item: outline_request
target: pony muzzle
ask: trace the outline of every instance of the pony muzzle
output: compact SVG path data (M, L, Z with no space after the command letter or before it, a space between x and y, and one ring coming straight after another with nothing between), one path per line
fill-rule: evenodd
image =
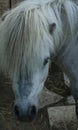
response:
M25 121L30 122L34 120L37 114L38 110L37 106L34 104L30 105L32 104L26 104L24 107L24 105L20 103L21 104L15 104L14 107L14 112L16 116L18 119L18 120L23 121Z

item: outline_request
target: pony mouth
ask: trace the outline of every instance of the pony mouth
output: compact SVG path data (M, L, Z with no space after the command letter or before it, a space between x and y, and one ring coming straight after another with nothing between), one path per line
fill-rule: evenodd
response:
M26 116L27 117L23 116L25 117L16 117L18 121L23 122L31 123L32 122L36 119L36 117L32 118L34 117Z

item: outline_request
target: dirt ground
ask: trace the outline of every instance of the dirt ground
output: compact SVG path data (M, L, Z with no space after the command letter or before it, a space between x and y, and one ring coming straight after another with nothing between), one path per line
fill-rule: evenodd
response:
M18 121L15 116L13 112L13 105L14 97L11 86L11 82L4 76L2 75L4 74L0 74L0 130L51 130L49 123L47 109L48 106L40 110L39 111L39 112L36 119L31 123L21 122ZM54 65L56 64L52 64L51 67L49 75L45 84L45 85L48 89L57 93L63 96L64 96L64 98L63 102L60 103L61 105L64 104L65 100L68 95L70 95L71 92L70 91L64 83L63 78L62 72L58 69L59 68ZM56 130L54 129L56 128L52 129L52 130Z

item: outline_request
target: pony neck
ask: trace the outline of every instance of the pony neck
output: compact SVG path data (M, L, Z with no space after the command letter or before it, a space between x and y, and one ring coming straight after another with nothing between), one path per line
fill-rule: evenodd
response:
M74 78L77 74L75 73L78 73L78 56L77 58L78 52L78 33L77 31L76 35L73 36L73 40L70 36L70 39L66 41L59 51L58 52L54 60L55 63L69 76L70 79L73 75Z

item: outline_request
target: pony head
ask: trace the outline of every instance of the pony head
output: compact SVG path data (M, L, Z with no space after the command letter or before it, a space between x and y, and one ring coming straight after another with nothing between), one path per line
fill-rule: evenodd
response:
M7 15L2 22L0 26L1 33L0 36L0 48L1 48L0 52L0 56L2 67L6 70L7 70L12 80L13 84L13 88L15 96L15 101L14 108L16 116L21 119L30 119L30 120L34 119L38 111L39 98L43 88L45 80L46 80L48 74L49 64L49 62L52 55L53 57L55 53L55 49L57 49L58 45L62 36L62 29L61 12L60 7L63 6L60 0L58 2L50 0L39 1L35 0L28 0L23 2L19 5L10 11L9 11ZM58 44L54 44L54 42L56 43Z

